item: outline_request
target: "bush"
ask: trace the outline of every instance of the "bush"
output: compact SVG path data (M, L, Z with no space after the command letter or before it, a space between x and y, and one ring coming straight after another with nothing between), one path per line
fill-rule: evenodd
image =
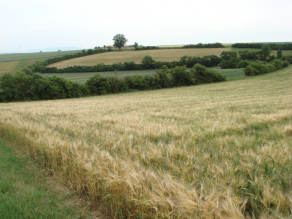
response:
M291 64L292 64L292 56L284 56L283 55L282 60L286 61Z
M221 82L226 80L226 78L225 77L214 70L207 69L206 67L200 64L197 64L193 66L193 67L190 71L192 72L195 79L195 84L200 84L216 82Z
M272 61L271 64L273 64L277 70L284 68L283 67L283 61L279 59L276 59Z
M131 86L127 86L131 89L140 90L144 90L146 88L145 81L145 77L144 77L141 75L136 74L131 76L129 81L130 81L129 85Z
M237 64L241 61L241 58L231 58L228 60L224 60L219 63L219 65L221 68L222 69L233 69L237 68Z
M163 70L158 70L155 75L154 78L155 78L155 82L156 88L166 88L171 87L172 84L170 72L165 64L162 69Z
M21 71L23 72L27 75L32 75L33 74L32 70L28 68L25 68Z
M259 75L259 70L258 70L250 65L248 65L244 70L245 76L252 76Z
M244 60L258 60L260 59L259 54L260 56L260 52L250 52L247 50L243 51L239 51L238 53L241 59Z
M94 75L96 76L91 77L87 80L85 84L88 88L90 90L90 94L95 95L102 95L107 94L109 93L111 89L110 90L110 85L109 81L107 77L104 77L98 74Z
M187 70L186 66L178 66L176 67L169 72L171 73L173 80L173 85L176 86L185 86L194 85L196 80L195 80L194 76L192 72L188 71Z
M254 62L249 65L244 69L245 75L246 76L251 76L258 75L275 71L284 68L282 67L286 67L290 64L288 62L277 59L275 59L271 63L256 61L258 62Z
M236 68L245 68L251 63L249 61L243 60L239 62L236 66Z
M155 67L155 60L153 60L153 59L150 55L146 55L142 60L142 64L146 69L150 69Z
M289 66L289 62L285 61L283 61L283 68L288 67Z
M235 52L223 51L220 55L220 57L224 60L228 60L232 58L237 58L237 53Z

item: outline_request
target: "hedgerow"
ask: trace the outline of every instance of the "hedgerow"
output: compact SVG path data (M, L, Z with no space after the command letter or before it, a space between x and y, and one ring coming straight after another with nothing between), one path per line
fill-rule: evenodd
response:
M101 95L113 93L126 92L136 90L148 90L181 86L187 86L207 83L211 83L225 81L225 77L213 70L209 70L204 66L196 63L191 70L187 70L186 66L178 66L170 70L165 64L161 70L158 70L154 76L133 75L122 78L116 77L105 77L98 74L89 78L87 82L84 84L73 82L62 77L55 76L43 77L38 72L31 75L24 72L18 72L13 75L9 73L0 77L0 102L22 101L37 100L60 99L82 97L92 95Z
M245 76L254 76L263 74L273 72L277 70L281 69L285 67L288 67L289 63L285 61L283 61L279 59L276 59L269 63L260 61L253 62L250 64L245 68L244 69Z

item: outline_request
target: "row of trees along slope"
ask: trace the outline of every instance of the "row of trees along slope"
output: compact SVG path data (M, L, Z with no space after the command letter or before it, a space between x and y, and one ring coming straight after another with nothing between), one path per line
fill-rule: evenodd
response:
M153 76L145 75L133 75L122 78L116 77L106 77L98 75L98 74L92 77L84 84L73 82L62 77L53 76L45 77L38 73L26 72L18 72L13 75L9 73L0 77L0 102L39 100L60 99L82 97L92 95L102 95L112 93L127 92L135 90L149 90L182 86L186 86L225 81L225 77L213 70L207 69L204 65L196 64L189 70L184 66L176 67L172 69L168 69L166 65Z
M257 61L272 62L272 61L277 59L283 61L284 65L285 66L290 64L288 63L292 64L292 56L283 56L282 51L279 49L277 52L277 56L271 55L270 54L272 50L270 48L268 44L264 44L261 48L261 50L259 51L252 51L252 52L247 50L238 52L239 57L237 56L237 52L223 51L220 56L222 60L219 64L219 65L222 69L233 68L243 68L247 67L250 63Z
M268 45L272 50L279 50L277 49L286 50L292 50L292 43L236 43L231 45L234 48L252 48L259 49L263 47L264 45Z
M157 69L162 69L163 65L165 65L169 68L173 68L177 66L181 66L186 65L187 67L191 67L198 63L203 65L207 67L213 67L218 65L222 60L221 58L215 55L200 57L185 56L181 57L180 61L165 62L161 61L156 61L150 56L148 55L143 58L141 63L130 62L118 63L106 65L102 63L92 66L70 66L66 68L46 67L46 64L51 61L45 62L37 62L29 67L33 72L50 73L56 73L89 72L102 72L106 71L125 70L134 70Z

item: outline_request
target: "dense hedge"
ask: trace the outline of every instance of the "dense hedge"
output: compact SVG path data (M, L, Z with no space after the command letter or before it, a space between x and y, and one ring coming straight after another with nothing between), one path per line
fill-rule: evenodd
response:
M232 58L228 60L224 60L220 63L219 64L220 68L223 69L234 69L239 67L237 67L238 65L240 61L241 63L241 59L239 58Z
M191 44L183 46L182 48L224 48L223 44L222 43L218 43L218 42L216 43L202 44L203 43L195 44Z
M276 59L269 63L260 61L253 62L247 66L244 70L245 76L252 76L259 75L275 71L289 66L289 63L285 61L283 61L279 59Z
M50 73L57 73L90 72L99 72L120 70L135 70L156 69L161 69L165 64L169 68L173 68L177 66L181 66L186 65L187 67L191 67L198 63L203 65L207 67L211 67L216 66L223 60L219 57L214 55L209 56L199 57L183 56L179 61L167 62L157 61L153 60L151 56L148 55L143 58L142 63L138 64L133 62L129 62L119 63L108 65L103 64L103 63L92 66L70 66L66 68L61 68L57 69L56 67L47 67L41 62L36 62L31 68L33 72Z
M79 97L89 95L89 90L85 85L73 82L64 78L55 76L51 76L46 78L42 77L40 73L35 73L32 75L28 75L23 72L18 72L13 75L9 73L3 75L0 79L0 102L22 101L27 100L36 100L59 99Z
M236 48L255 48L259 49L264 45L266 45L266 43L236 43L231 45L233 46L231 47ZM268 44L272 50L279 50L277 49L286 50L292 50L292 43L268 43Z
M203 65L207 67L213 67L218 65L222 60L223 59L215 55L211 55L209 56L200 57L192 56L184 56L180 58L179 65L180 66L186 65L189 69L190 68L196 64L198 63Z
M162 49L160 47L154 46L141 46L139 47L135 47L135 50L151 50Z
M210 70L199 64L195 64L192 69L187 70L186 66L178 66L170 70L166 65L160 70L158 70L154 76L131 75L123 78L113 77L106 77L98 75L89 78L85 85L67 80L64 78L56 76L42 77L38 72L31 75L22 72L18 72L13 75L9 73L0 77L0 102L23 101L36 100L60 99L82 97L90 95L102 95L112 93L126 92L134 90L147 90L181 86L185 86L225 81L225 77L213 70Z
M278 50L278 54L276 58L274 55L270 55L271 50L266 46L268 48L265 48L261 47L262 50L257 52L250 52L246 50L244 51L238 51L239 57L237 57L237 53L236 52L224 51L219 55L222 59L222 61L217 65L224 69L245 68L251 63L256 61L259 60L270 62L272 62L278 58L279 60L286 61L289 65L289 63L292 64L292 56L282 56L282 54L281 50Z

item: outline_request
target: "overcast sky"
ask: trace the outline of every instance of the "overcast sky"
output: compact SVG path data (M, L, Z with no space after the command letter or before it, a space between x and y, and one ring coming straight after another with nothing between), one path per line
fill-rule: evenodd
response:
M113 45L112 37L119 33L124 34L128 40L128 44L138 43L146 46L209 43L219 42L223 43L246 42L273 42L292 41L292 0L246 0L242 1L230 0L149 0L145 1L133 0L72 0L68 1L62 0L0 0L0 51L7 51L18 50L20 45L20 51L53 47L61 47L74 46L80 48L92 48L96 46Z

